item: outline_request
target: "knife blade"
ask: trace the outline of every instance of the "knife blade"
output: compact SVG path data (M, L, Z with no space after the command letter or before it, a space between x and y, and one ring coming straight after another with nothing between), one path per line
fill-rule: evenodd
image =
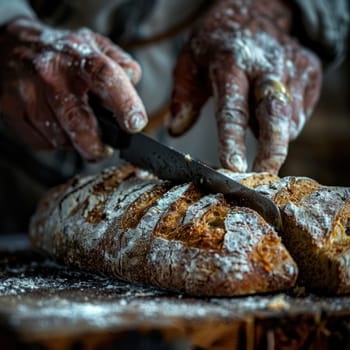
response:
M210 193L222 193L226 196L234 200L238 205L250 208L256 211L270 224L279 231L282 227L282 221L280 211L273 201L227 176L215 170L206 164L170 147L166 146L143 133L130 134L122 130L109 112L99 111L97 115L102 133L102 138L105 143L116 149L119 149L120 157L137 166L151 172L161 179L169 180L175 183L180 183L191 182L203 190Z

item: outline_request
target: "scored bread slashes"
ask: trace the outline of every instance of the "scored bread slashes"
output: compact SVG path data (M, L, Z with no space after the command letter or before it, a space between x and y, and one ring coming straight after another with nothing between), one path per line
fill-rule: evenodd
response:
M126 163L118 168L110 168L97 175L83 178L76 178L48 192L40 202L30 224L30 236L33 246L57 260L74 267L136 283L145 284L193 295L220 296L230 296L286 290L294 285L299 271L299 283L306 287L324 293L337 294L350 293L350 189L343 187L326 187L307 177L280 177L266 173L235 174L223 169L225 174L271 198L280 209L283 221L283 231L278 233L257 213L250 209L239 207L227 202L221 194L203 194L192 184L188 183L174 186Z
M175 185L141 172L127 163L119 168L110 168L97 175L84 178L76 178L61 186L54 188L44 196L31 220L29 233L33 246L59 261L84 270L117 278L130 282L150 285L193 295L220 296L231 296L284 290L293 287L297 277L297 266L275 230L257 213L250 209L239 207L227 202L221 194L203 194L191 183Z

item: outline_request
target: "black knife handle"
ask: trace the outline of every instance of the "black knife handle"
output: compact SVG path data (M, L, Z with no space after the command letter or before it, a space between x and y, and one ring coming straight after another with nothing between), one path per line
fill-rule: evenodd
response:
M101 132L101 137L103 142L108 145L116 149L122 149L128 147L131 139L131 135L121 129L118 123L113 115L108 111L106 111L110 114L105 114L99 113L98 118L99 125Z
M130 134L123 130L121 128L112 112L102 106L95 97L89 96L89 105L93 110L98 122L101 134L101 138L104 143L116 149L120 149L124 148L128 146L130 142Z

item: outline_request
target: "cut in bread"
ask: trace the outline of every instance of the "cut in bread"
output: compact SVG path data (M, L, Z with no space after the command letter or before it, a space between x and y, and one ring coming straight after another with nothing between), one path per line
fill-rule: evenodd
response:
M30 235L33 245L54 258L69 265L135 283L146 284L194 295L229 296L284 290L293 286L297 276L297 267L275 230L254 211L229 204L221 194L203 194L193 185L188 183L175 186L168 182L142 175L131 164L107 170L93 177L75 179L49 192L42 200L31 222Z
M304 177L286 177L269 183L270 176L260 174L258 181L262 181L261 185L255 185L256 174L231 174L226 170L227 175L255 189L262 194L272 199L280 208L283 221L283 230L281 234L283 242L295 260L299 268L299 280L301 284L309 288L323 293L336 294L350 293L350 189L343 187L332 187L322 186L314 180Z
M334 294L350 293L350 191L346 188L332 188L322 187L296 200L287 202L281 209L284 222L283 240L299 264L301 283L310 288L327 293Z

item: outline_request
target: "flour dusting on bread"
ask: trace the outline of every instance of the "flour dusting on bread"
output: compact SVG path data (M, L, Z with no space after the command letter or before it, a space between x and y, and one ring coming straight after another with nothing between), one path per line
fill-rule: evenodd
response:
M41 202L36 213L32 218L30 234L33 245L60 261L79 268L136 283L146 284L194 295L230 296L289 289L294 285L297 275L297 267L275 230L257 213L250 209L237 207L227 202L222 194L204 194L190 183L175 186L168 182L150 176L140 177L140 171L129 164L121 168L112 168L86 180L77 179L48 193Z

